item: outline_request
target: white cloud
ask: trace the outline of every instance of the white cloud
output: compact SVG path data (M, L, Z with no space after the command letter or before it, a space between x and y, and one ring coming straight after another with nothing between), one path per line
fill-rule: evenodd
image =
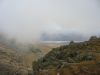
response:
M53 32L57 32L59 33L60 31L65 32L65 31L70 33L71 32L84 33L82 34L90 35L99 34L100 32L100 5L97 3L100 3L98 0L2 0L2 2L0 4L0 29L3 29L4 31L9 33L9 35L17 36L18 37L23 39L23 38L27 39L38 38L42 32L42 31Z

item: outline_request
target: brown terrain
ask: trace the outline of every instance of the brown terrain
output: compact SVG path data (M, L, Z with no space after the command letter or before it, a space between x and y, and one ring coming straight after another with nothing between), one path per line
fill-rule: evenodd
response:
M20 51L13 48L11 48L5 44L0 43L0 75L29 75L30 72L32 72L32 62L38 59L38 54L33 52L29 50L30 51L26 50L28 51L22 51L24 50ZM38 48L41 49L41 52L44 52L42 53L47 54L54 46L53 45L45 44L39 44L34 46L36 47L34 48ZM55 47L57 47L56 44Z
M31 74L38 75L100 75L100 38L93 37L88 41L78 43L74 43L73 41L68 45L59 44L51 43L42 43L32 46L32 48L31 49L29 46L28 51L19 51L18 49L9 47L5 44L0 43L0 75L33 75ZM43 57L40 56L42 55ZM33 67L32 65L33 63Z
M0 75L28 75L28 71L26 67L23 63L22 57L16 50L10 49L3 45L0 45Z
M37 61L33 63L33 70L35 75L100 75L100 38L95 37L91 37L89 41L82 42L78 43L74 43L72 40L72 43L71 41L69 45L65 45L60 47L55 48L52 50L42 58Z

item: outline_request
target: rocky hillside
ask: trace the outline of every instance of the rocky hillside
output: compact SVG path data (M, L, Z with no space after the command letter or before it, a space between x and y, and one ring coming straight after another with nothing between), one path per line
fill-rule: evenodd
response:
M90 38L89 41L82 42L78 43L76 43L73 41L71 41L69 45L65 45L57 48L52 49L52 51L51 51L42 58L35 62L33 62L33 68L34 74L39 75L44 75L46 73L50 73L48 72L53 71L49 74L53 75L57 75L53 73L59 72L57 73L62 73L62 75L68 75L66 74L71 75L100 75L100 71L99 73L100 69L100 38L98 38L94 36Z
M0 34L0 75L31 75L32 73L32 63L35 59L36 60L42 56L43 56L43 52L32 44L26 43L22 44L24 43L19 43L19 42L12 38L12 39L7 37L5 34L1 33Z

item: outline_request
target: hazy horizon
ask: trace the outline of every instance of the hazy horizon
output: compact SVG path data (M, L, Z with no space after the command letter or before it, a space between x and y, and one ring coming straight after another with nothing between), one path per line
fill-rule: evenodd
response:
M23 41L32 41L40 40L42 34L45 33L52 35L57 34L62 34L69 35L73 37L72 34L77 34L75 37L78 37L76 36L79 35L84 37L88 37L87 38L93 35L95 35L100 36L100 1L98 0L0 0L0 32L4 32L5 33L9 35L7 36L13 37L17 39L19 39Z

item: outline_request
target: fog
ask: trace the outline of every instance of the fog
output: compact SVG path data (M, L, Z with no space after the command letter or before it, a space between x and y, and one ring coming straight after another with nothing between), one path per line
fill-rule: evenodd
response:
M39 41L41 36L43 33L52 34L64 34L68 35L73 33L77 34L81 36L84 36L88 38L90 36L95 35L99 36L100 34L100 1L98 0L0 0L0 32L4 32L5 33L11 37L15 38L22 41ZM74 34L73 38L75 36Z

